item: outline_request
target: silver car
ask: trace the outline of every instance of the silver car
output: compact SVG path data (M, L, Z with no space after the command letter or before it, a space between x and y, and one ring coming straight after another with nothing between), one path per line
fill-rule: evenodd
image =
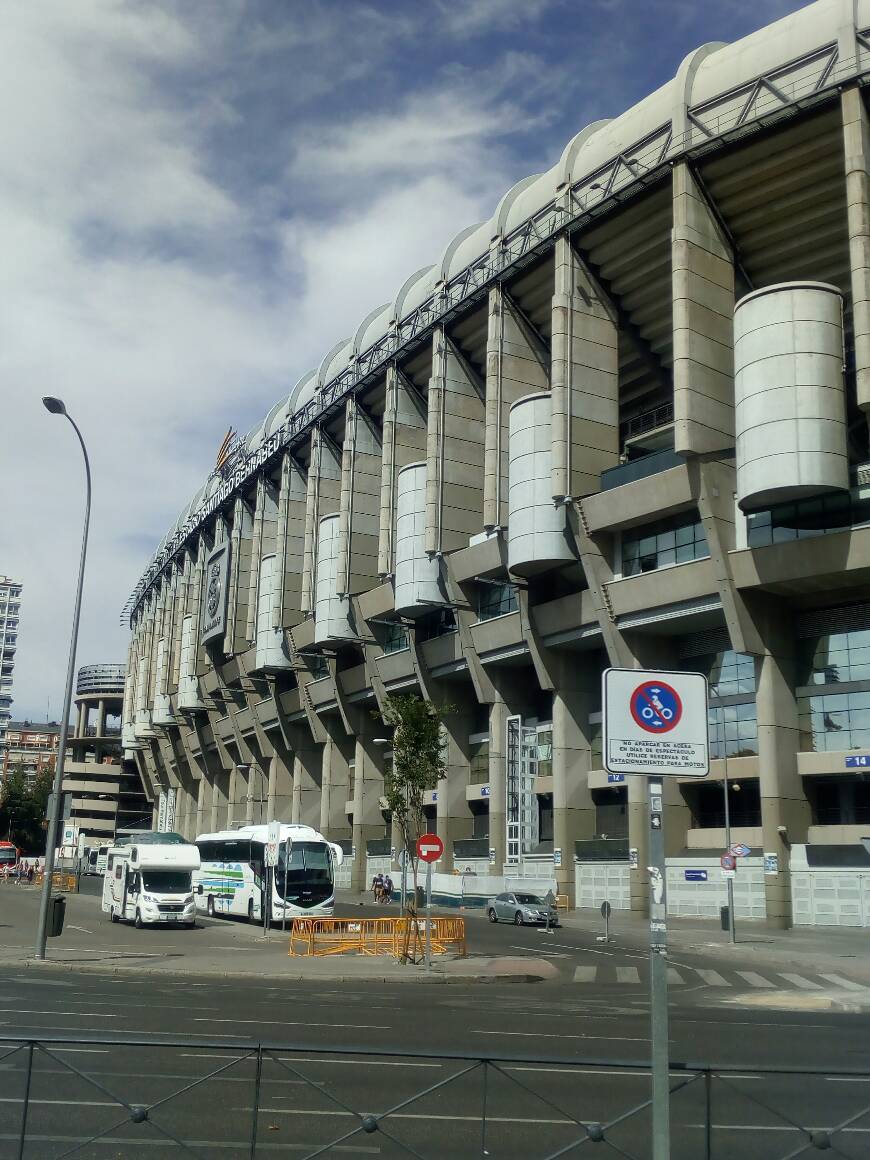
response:
M551 928L560 926L557 908L538 895L516 892L504 892L490 899L487 904L487 914L491 923L502 921L512 922L516 925L547 923L548 917Z

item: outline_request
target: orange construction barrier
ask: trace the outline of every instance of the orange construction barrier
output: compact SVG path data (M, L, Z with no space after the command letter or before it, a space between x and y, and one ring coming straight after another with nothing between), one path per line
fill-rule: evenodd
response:
M399 958L407 934L411 923L416 922L418 935L421 941L425 939L427 919L419 916L415 919L405 918L294 918L291 930L288 954L292 956L319 956L350 953L369 955L392 955ZM464 918L431 918L431 941L433 954L457 953L461 958L466 956L466 936Z

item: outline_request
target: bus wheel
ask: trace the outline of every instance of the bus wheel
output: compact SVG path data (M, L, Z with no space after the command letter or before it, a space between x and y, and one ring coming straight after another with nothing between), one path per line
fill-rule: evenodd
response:
M137 908L135 912L135 916L134 923L136 929L142 929L144 924L143 923L140 910Z
M110 919L112 923L117 923L121 920L113 908L110 912Z
M254 905L252 897L248 902L247 915L249 923L254 923Z
M210 895L207 901L207 913L209 917L215 917L215 913L214 898Z

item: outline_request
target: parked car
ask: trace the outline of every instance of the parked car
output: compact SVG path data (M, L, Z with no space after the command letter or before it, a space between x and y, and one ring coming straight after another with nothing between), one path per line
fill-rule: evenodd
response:
M487 912L490 922L495 923L501 921L511 922L516 925L535 924L544 924L549 920L550 927L558 927L560 923L555 905L549 905L546 900L535 894L511 892L504 892L490 899L487 904Z

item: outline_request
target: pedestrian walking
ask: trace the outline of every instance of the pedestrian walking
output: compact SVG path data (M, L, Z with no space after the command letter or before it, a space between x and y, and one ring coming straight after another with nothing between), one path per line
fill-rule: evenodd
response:
M384 879L382 874L378 873L373 877L372 884L372 891L375 904L380 904L381 899L383 892Z
M394 888L392 880L390 876L386 875L383 881L383 902L387 904L391 902L393 890Z

